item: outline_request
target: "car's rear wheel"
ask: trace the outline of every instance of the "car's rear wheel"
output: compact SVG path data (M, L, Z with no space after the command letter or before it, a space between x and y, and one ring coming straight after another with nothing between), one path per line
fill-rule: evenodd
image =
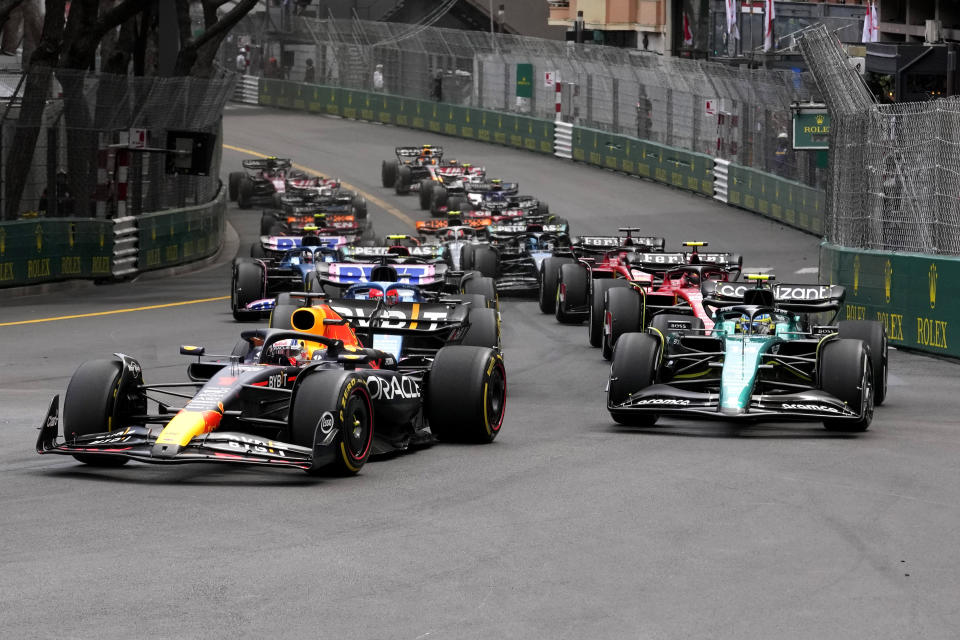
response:
M464 346L477 346L498 349L501 343L500 330L497 313L494 309L482 308L471 308L468 313L469 327L460 344Z
M345 476L357 474L368 459L372 446L374 430L374 413L370 395L365 380L357 373L321 371L309 375L296 387L291 404L289 423L293 444L312 448L335 428L339 430L334 445L336 449L334 461L325 467L311 471Z
M655 337L646 333L628 333L621 336L613 350L607 400L608 409L614 421L620 424L634 426L653 426L660 417L655 413L644 413L614 408L627 400L633 394L652 385L655 381L658 367L660 343Z
M571 308L578 308L582 309L587 306L588 299L589 274L586 268L578 264L563 264L560 269L556 297L556 310L555 317L559 322L567 324L577 324L589 318L589 311L572 311Z
M448 197L447 189L443 185L439 185L434 186L431 192L429 208L432 216L437 218L442 213L440 208L447 205Z
M396 181L398 166L399 164L397 160L384 160L382 163L381 174L382 182L382 186L386 188L394 187Z
M495 278L497 274L497 255L494 249L488 246L481 245L476 247L473 254L473 262L471 268L480 272L483 277Z
M831 431L852 433L865 431L870 427L874 410L873 377L869 351L863 342L857 339L836 339L826 343L820 350L819 372L820 388L842 401L852 410L862 415L859 419L824 419L824 427Z
M537 208L537 214L545 216L550 214L550 208L547 202L542 201L538 201Z
M627 287L628 283L624 279L619 278L615 279L594 279L592 283L592 295L590 299L588 322L588 335L590 346L600 347L602 342L604 317L604 306L605 294L609 289L619 287Z
M259 240L252 242L250 249L250 257L254 259L262 259L266 257L266 252Z
M438 439L446 441L463 441L485 443L493 441L500 431L505 413L506 391L506 376L502 358L497 352L490 348L461 346L446 346L438 351L428 376L425 403L425 411L431 430Z
M352 211L357 220L363 221L367 219L368 213L368 208L366 199L363 196L355 195L352 201Z
M867 347L871 358L873 378L874 405L880 405L884 402L887 391L888 365L888 345L885 329L882 322L869 320L849 320L839 322L838 329L839 338L844 339L849 338L862 340Z
M542 261L540 267L540 281L538 293L538 303L541 313L547 314L555 312L556 306L556 298L560 266L573 262L571 258L555 257L549 257Z
M408 194L412 183L412 172L411 167L404 165L398 167L396 175L395 192L400 195Z
M237 203L239 208L244 209L250 209L253 193L253 182L247 175L243 175L239 181L237 188Z
M434 181L428 177L420 181L420 186L418 195L419 197L419 203L420 209L425 210L430 208L431 197Z
M250 261L238 261L234 266L232 282L231 309L235 319L241 321L257 319L260 315L260 311L249 311L244 308L247 304L262 298L264 294L263 288L264 284L263 269L260 264Z
M482 296L487 301L485 306L496 308L498 304L498 300L494 280L488 277L476 276L465 281L463 285L463 293L468 294L477 294Z
M264 211L261 216L260 227L260 235L270 235L271 230L275 225L280 224L276 214L268 211Z
M642 311L643 301L639 293L631 288L619 288L615 287L606 291L606 300L604 304L604 328L601 347L602 356L606 359L610 359L617 341L622 334L642 330Z
M236 201L238 197L239 184L241 180L246 174L243 172L230 172L228 178L228 197L231 202Z
M63 437L69 444L78 437L97 433L117 431L123 428L122 410L130 407L130 403L142 413L146 410L146 399L132 390L120 389L122 363L114 358L85 361L72 376L64 396L63 419ZM74 459L93 466L110 467L121 466L129 460L125 457L100 454L73 454Z

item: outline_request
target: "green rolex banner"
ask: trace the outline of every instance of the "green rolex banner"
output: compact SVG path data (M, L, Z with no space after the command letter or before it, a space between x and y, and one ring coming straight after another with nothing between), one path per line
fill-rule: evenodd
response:
M532 98L533 94L533 65L528 63L518 63L516 77L516 97L525 98Z

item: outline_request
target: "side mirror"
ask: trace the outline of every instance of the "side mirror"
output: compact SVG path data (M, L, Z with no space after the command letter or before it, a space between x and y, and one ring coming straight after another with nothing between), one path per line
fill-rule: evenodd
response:
M204 347L200 346L182 345L179 350L180 354L183 355L197 356L198 357L204 355L205 351Z

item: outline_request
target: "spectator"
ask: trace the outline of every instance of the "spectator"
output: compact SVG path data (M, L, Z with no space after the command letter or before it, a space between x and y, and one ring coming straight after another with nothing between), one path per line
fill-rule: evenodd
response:
M315 71L314 62L310 57L306 61L306 65L303 82L308 83L315 83Z
M236 71L241 74L245 75L249 66L249 62L244 48L241 48L238 53L236 60Z
M278 62L274 56L268 59L268 63L264 71L264 76L268 78L282 78L283 74Z
M777 175L786 177L790 172L789 164L788 166L790 146L789 136L785 131L778 134L774 156L774 171Z
M14 57L22 39L23 47L21 63L25 67L29 64L29 60L41 37L44 15L44 3L40 0L25 0L10 12L0 34L0 54Z
M442 101L442 71L439 69L435 69L433 76L430 97L434 100L439 102Z
M374 72L373 73L373 90L377 92L382 92L384 89L383 66L382 64L377 64Z

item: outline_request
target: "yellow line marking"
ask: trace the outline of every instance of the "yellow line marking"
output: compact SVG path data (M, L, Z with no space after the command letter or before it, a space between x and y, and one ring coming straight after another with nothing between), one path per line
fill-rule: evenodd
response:
M342 180L341 184L346 188L354 191L384 210L389 214L400 220L412 228L415 228L415 220L409 216L380 198L355 186ZM267 158L272 156L248 149L234 146L223 143L223 148L261 158ZM292 163L292 167L319 176L328 175L323 172L317 170L297 163Z
M30 320L0 323L0 327L22 325L56 321L74 319L93 317L117 314L166 308L195 304L228 300L231 296L219 296L221 297L206 298L180 302L160 304L140 307L88 313L55 317L42 318Z

